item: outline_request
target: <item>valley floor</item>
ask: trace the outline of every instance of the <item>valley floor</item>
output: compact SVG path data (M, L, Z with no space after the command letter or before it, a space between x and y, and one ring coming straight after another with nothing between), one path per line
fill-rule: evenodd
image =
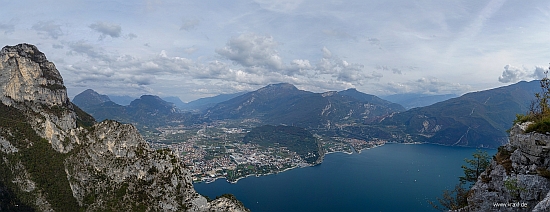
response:
M235 183L240 179L250 176L260 176L283 172L294 168L311 166L316 164L306 163L299 155L283 146L277 146L263 147L256 144L246 144L241 141L250 128L244 127L229 127L225 124L214 124L207 126L197 126L189 127L183 126L158 128L158 133L144 133L145 137L152 147L159 149L169 148L180 156L185 166L189 168L195 182L212 182L220 178L225 178L229 182ZM364 141L364 140L337 137L327 138L316 136L322 144L322 148L325 154L340 152L351 154L366 149L384 145L387 141L381 140Z

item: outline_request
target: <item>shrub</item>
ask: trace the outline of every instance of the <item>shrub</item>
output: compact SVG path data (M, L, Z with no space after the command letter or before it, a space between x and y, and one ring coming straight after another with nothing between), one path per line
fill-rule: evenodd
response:
M540 81L541 92L535 94L536 100L531 102L529 110L527 114L523 115L516 115L516 119L514 120L514 124L527 122L528 121L535 122L527 128L526 132L534 132L543 133L550 132L550 105L548 104L550 100L550 79L547 77L548 71L544 71L545 75Z

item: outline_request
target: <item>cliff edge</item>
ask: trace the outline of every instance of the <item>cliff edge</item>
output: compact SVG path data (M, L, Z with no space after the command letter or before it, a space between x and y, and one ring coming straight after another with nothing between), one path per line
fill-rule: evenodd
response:
M520 124L516 124L510 131L509 143L499 148L497 153L494 157L486 171L482 173L470 191L468 199L468 206L460 211L550 211L550 134L542 134L533 132L529 133L524 133L530 122Z
M0 211L249 211L240 202L230 195L226 195L210 202L194 190L189 173L181 163L178 157L168 150L155 150L149 147L134 126L111 121L96 123L94 119L70 102L61 76L54 64L48 61L45 55L32 45L20 44L16 46L5 46L0 53Z

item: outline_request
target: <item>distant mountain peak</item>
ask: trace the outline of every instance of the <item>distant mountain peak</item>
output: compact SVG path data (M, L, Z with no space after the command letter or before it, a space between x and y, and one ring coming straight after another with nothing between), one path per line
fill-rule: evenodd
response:
M258 90L258 91L267 90L298 90L293 84L287 83L279 83L275 84L270 84Z
M143 95L139 98L143 100L152 99L160 101L165 101L163 100L159 96L153 95Z
M98 93L92 89L88 89L75 96L72 102L79 106L79 107L86 108L94 105L98 105L107 102L111 101L109 97L105 95L102 95Z
M135 100L130 103L129 107L131 110L139 108L144 109L147 111L163 111L163 113L175 113L179 111L175 105L174 103L168 102L164 100L158 96L152 95L142 95L140 98Z
M163 105L174 105L173 103L169 102L168 102L164 100L158 96L154 95L142 95L140 98L135 100L130 103L130 105L134 105L139 102L144 103L153 103L157 104L159 103Z

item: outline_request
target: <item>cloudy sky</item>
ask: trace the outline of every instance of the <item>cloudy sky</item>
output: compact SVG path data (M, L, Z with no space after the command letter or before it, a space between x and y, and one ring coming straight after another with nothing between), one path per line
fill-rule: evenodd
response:
M88 88L107 94L138 96L142 94L152 94L162 96L176 96L185 101L218 94L258 89L268 84L283 82L291 83L302 89L317 92L355 88L362 92L379 95L399 93L460 94L502 86L520 81L540 78L550 62L550 1L542 0L523 1L499 0L428 0L424 1L350 0L234 0L230 1L142 0L55 0L31 1L4 1L0 10L0 41L2 46L26 42L35 45L55 64L62 75L71 97Z

